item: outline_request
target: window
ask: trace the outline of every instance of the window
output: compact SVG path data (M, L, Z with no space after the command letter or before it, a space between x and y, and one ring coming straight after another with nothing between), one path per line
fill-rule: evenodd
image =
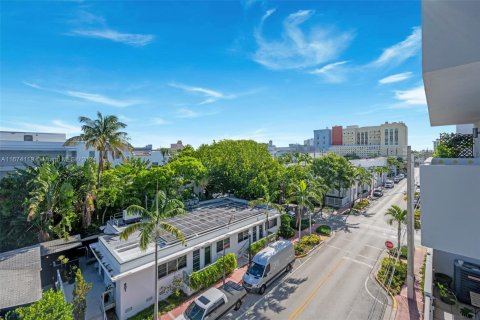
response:
M393 145L393 129L390 129L390 145Z
M208 266L211 262L211 248L212 247L209 246L205 247L204 252L204 266Z
M265 270L265 274L268 274L269 273L271 269L270 264L268 264Z
M33 135L24 135L24 141L33 141Z
M95 151L89 151L89 158L95 158Z
M221 240L217 242L216 247L216 252L218 253L222 251L223 251L224 247L226 249L230 248L230 238L226 238L226 239Z
M252 238L252 242L255 242L257 239L257 228L255 225L253 228Z
M262 239L263 237L263 224L260 224L259 227L259 239Z
M398 145L398 128L396 128L395 131L395 145Z
M187 260L186 256L186 255L179 258L178 259L178 270L180 270L186 267L187 265Z
M223 240L219 240L221 241L218 241L216 245L216 249L217 253L223 251Z
M388 145L388 129L385 129L385 145Z
M185 255L173 260L166 263L164 263L158 266L158 277L159 279L184 268L188 265L187 264L186 255Z
M193 271L197 271L200 270L200 250L197 250L193 251Z
M167 264L162 264L158 266L158 277L159 279L167 275Z
M269 229L277 226L278 224L278 219L276 218L272 218L274 219L269 220L268 226L269 224Z
M241 241L247 240L249 235L248 234L248 230L244 230L246 231L243 231L239 233L238 234L238 243L243 242Z

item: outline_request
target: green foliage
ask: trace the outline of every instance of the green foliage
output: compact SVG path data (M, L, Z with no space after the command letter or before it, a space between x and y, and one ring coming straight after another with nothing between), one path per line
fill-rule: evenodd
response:
M369 202L369 200L367 199L362 199L360 200L355 204L353 208L357 210L364 210L367 206L368 208Z
M86 300L88 292L92 289L92 283L87 283L84 279L80 269L76 269L75 282L73 293L73 316L75 320L85 320L85 314L87 306L87 302Z
M277 234L273 233L275 234L271 234L266 237L255 242L250 245L249 250L252 256L256 255L257 253L263 249L271 242L276 240L277 238Z
M300 239L300 241L296 242L294 245L295 255L300 256L298 255L303 255L309 252L310 250L321 242L321 237L317 235L311 235L305 236Z
M457 301L455 294L452 291L448 286L448 285L443 282L439 281L435 282L435 284L437 288L440 296L441 300L446 303L450 305L455 305Z
M407 259L408 253L408 247L406 246L401 246L400 251L400 258L405 259ZM388 253L393 257L397 257L398 252L398 248L393 248L389 250L388 249Z
M182 291L178 294L174 293L168 297L164 300L159 301L158 310L158 315L162 315L171 311L185 302L188 298ZM154 308L152 303L152 305L133 316L128 319L130 320L150 320L153 318Z
M223 276L224 268L225 266L225 274L227 275L231 273L235 270L237 266L237 262L236 257L234 253L228 253L223 257L219 258L216 262L201 270L194 272L190 275L190 286L193 290L197 290L203 288L209 287L216 282Z
M329 236L331 235L331 227L330 227L326 225L321 225L316 228L316 232L322 235Z
M414 218L414 226L415 230L420 230L421 228L421 213L420 209L415 209Z
M343 157L330 153L323 157L314 160L312 165L312 169L315 175L322 177L326 185L330 190L334 190L339 191L350 187L353 181L354 173L354 168L348 160Z
M42 299L38 301L27 307L23 307L15 309L15 313L17 313L22 320L73 320L72 316L73 310L72 304L66 302L63 295L60 291L55 291L51 289L43 293Z
M380 282L387 286L390 278L393 272L393 276L390 287L390 292L394 295L399 294L404 283L407 275L407 264L399 259L395 264L395 258L387 257L383 259L382 264L378 272L377 276ZM387 267L389 264L390 260L390 266L387 274ZM395 272L392 271L395 269Z
M439 142L433 154L433 158L459 158L464 148L471 148L473 145L473 139L466 139L462 136L454 133L441 133L440 136Z
M309 227L309 220L307 219L302 219L300 229L303 230L304 230ZM298 230L298 223L294 220L292 218L290 225L290 227L294 229L294 230Z
M294 230L291 225L292 221L291 217L290 216L286 214L282 214L281 217L281 224L278 231L278 235L286 239L288 239L294 236Z

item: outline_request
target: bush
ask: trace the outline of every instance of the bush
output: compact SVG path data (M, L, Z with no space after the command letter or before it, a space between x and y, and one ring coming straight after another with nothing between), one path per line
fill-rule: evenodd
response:
M400 251L400 258L405 259L407 259L408 255L408 247L406 246L401 246ZM395 257L397 256L398 248L397 247L390 249L388 252L391 256Z
M316 228L316 233L318 233L322 235L329 236L331 235L331 228L329 226L325 225L320 225L320 226Z
M288 239L294 236L294 230L291 225L292 221L291 217L287 214L282 214L281 217L281 224L278 233L278 235L286 239Z
M354 209L358 210L362 210L366 208L369 204L369 201L367 199L363 199L359 201L354 205Z
M420 209L415 209L414 218L414 229L417 230L421 229L421 213Z
M301 222L301 230L303 230L309 227L309 219L302 219ZM291 222L290 226L295 230L298 230L298 223L297 225L296 220L292 219Z
M390 287L390 292L394 295L399 294L404 283L407 275L407 264L399 259L396 263L396 266L394 266L395 259L393 258L387 257L383 259L381 267L378 272L377 276L380 282L387 286L391 275L395 267L395 270ZM390 264L388 274L386 272L387 267L390 260Z
M301 238L298 242L294 244L295 255L299 256L308 253L314 246L318 245L321 241L321 240L320 236L316 235L309 235Z
M193 272L190 276L190 286L193 290L197 290L203 288L209 287L220 279L223 275L223 268L225 264L225 274L227 275L233 272L237 266L236 257L234 253L228 253L223 257L219 258L216 262L205 268L197 272Z
M249 248L251 255L255 255L256 254L264 248L271 242L276 240L277 236L277 234L272 234L251 244Z

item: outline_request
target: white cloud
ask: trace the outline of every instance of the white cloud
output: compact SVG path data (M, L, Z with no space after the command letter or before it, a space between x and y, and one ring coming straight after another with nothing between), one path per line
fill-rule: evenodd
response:
M426 105L427 103L423 84L418 86L407 90L396 90L395 93L395 98L408 106L421 105Z
M261 21L260 25L255 32L255 37L258 47L253 56L254 61L270 69L276 70L289 69L299 69L313 67L336 58L349 44L353 37L352 32L336 33L331 29L315 27L307 31L301 29L301 25L308 20L314 15L315 11L311 10L301 10L291 14L283 21L283 33L280 40L269 40L264 37L262 32L263 24L276 10L273 9L266 12Z
M124 100L111 98L101 94L84 92L79 91L51 89L40 86L34 83L24 81L23 83L26 85L39 90L47 91L56 93L71 97L80 99L101 104L114 107L121 108L132 106L142 102L138 100Z
M151 119L152 124L157 125L162 125L169 124L167 123L169 122L164 119L160 117L155 117Z
M412 76L412 72L405 72L403 73L402 73L391 75L379 80L378 83L381 85L385 84L389 84L398 82L403 81L408 79Z
M195 118L201 116L201 114L200 113L187 108L182 108L177 111L177 117L180 118Z
M136 46L144 46L150 44L154 39L154 35L146 34L142 34L122 33L115 30L109 29L78 29L70 31L69 35L74 35L93 38L104 39L129 45Z
M347 70L344 66L348 61L341 61L329 64L328 64L320 68L315 69L309 72L309 73L323 77L326 82L333 83L340 83L346 80L346 76Z
M198 94L204 97L203 101L199 103L200 105L212 103L222 99L235 99L240 95L230 94L228 95L221 92L215 90L198 87L175 83L168 84L172 87L177 88L190 93Z
M382 53L376 60L371 63L371 66L379 67L391 64L393 65L397 65L401 63L411 57L416 55L420 52L421 46L421 27L414 27L411 34L404 40L388 48L384 49Z

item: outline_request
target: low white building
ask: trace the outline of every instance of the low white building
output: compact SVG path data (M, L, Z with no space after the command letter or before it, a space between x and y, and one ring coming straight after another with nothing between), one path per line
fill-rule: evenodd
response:
M180 282L180 289L187 294L192 293L188 285L190 274L203 268L214 262L223 255L223 248L228 253L235 253L238 258L245 259L249 244L277 230L280 225L280 214L273 210L269 211L269 230L265 230L266 226L266 215L264 209L248 207L247 201L233 198L220 198L200 203L186 215L170 218L165 221L172 224L181 230L186 238L185 246L172 235L165 233L158 251L158 284L160 288L159 299L165 299L171 292L171 285ZM100 237L98 243L89 245L98 261L98 270L104 280L105 285L109 286L114 300L109 306L114 307L117 315L120 320L126 319L153 304L154 294L154 285L152 279L154 275L154 245L150 245L146 251L139 250L138 233L133 235L127 240L120 240L119 234L129 223L124 219L109 221L104 231L107 235Z

